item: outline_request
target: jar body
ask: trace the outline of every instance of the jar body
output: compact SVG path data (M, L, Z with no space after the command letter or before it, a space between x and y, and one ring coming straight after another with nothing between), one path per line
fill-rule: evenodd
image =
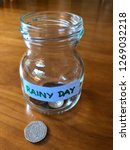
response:
M79 99L81 94L83 78L84 78L84 69L82 60L76 50L76 42L77 42L74 38L73 42L68 40L61 41L57 40L45 41L42 42L42 45L38 45L34 43L30 43L30 41L26 40L26 44L28 48L26 53L23 56L20 63L20 75L22 86L23 93L26 101L32 108L36 109L41 112L47 114L53 114L57 113L58 114L66 111L70 109L75 106Z

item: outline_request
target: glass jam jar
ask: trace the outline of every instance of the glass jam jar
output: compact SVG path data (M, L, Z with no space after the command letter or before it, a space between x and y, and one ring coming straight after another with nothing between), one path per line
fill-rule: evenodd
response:
M83 22L81 17L77 15L71 13L65 12L54 12L49 11L45 12L35 12L26 14L20 18L20 30L22 34L24 40L27 47L27 52L23 56L20 63L20 75L22 86L23 93L26 101L32 108L36 109L41 112L47 114L52 114L61 113L71 109L71 108L75 106L79 99L81 94L83 78L84 78L84 71L83 62L76 50L76 47L79 41L83 34Z

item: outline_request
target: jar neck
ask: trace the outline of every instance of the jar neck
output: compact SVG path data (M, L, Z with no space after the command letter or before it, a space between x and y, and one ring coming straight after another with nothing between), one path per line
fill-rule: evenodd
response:
M78 41L74 40L75 41L67 42L68 41L60 43L52 42L45 42L47 43L43 42L45 43L40 45L32 44L28 43L28 41L25 41L26 44L28 48L27 51L27 55L31 57L40 57L44 56L53 55L55 54L55 57L57 54L57 56L62 54L65 55L72 55L76 48Z
M80 35L74 35L70 37L66 37L54 40L53 39L51 40L42 40L36 41L38 40L32 40L24 39L26 45L28 49L31 49L32 51L37 50L50 50L48 49L52 50L51 49L55 50L57 49L61 49L61 50L66 48L71 49L75 48L77 45L80 39L80 37L77 37Z
M83 22L81 17L77 15L71 13L63 12L53 12L50 11L46 12L40 12L30 13L25 15L21 17L21 24L20 29L27 47L33 51L39 50L43 50L55 49L53 50L60 49L65 49L65 47L69 49L71 49L76 46L83 34Z

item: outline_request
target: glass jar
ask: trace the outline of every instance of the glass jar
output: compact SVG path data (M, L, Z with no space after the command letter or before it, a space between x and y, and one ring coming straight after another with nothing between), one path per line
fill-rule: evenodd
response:
M28 13L21 17L20 22L21 20L20 30L23 36L23 38L27 47L27 52L24 54L20 63L20 75L22 86L23 93L26 101L32 108L36 109L41 112L46 114L50 114L61 113L71 109L71 108L75 106L79 99L81 94L83 78L84 78L84 71L83 62L76 50L76 46L83 34L83 22L81 17L77 15L71 13L65 12L53 12L49 11L47 12L40 12Z

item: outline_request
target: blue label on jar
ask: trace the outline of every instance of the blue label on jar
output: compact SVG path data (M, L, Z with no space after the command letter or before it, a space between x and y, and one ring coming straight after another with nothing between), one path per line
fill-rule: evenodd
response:
M75 80L67 84L53 87L39 86L31 83L23 79L23 85L25 93L29 96L37 100L45 101L50 102L54 102L62 100L66 100L72 97L73 96L77 95L80 91L80 82L79 80Z

